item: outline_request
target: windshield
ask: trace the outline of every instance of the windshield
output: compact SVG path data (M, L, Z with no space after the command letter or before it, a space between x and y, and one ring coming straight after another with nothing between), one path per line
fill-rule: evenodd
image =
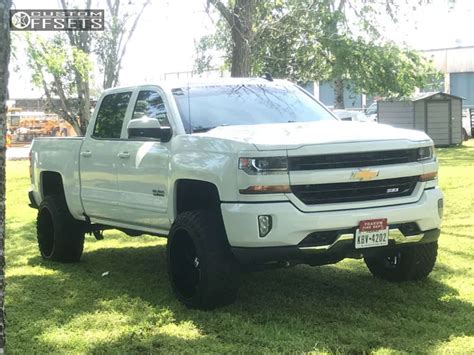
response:
M275 123L300 122L327 120L336 120L321 104L296 86L272 84L267 85L259 84L217 85L175 88L172 92L176 102L187 133L198 132L203 132L219 126L236 125L249 125Z

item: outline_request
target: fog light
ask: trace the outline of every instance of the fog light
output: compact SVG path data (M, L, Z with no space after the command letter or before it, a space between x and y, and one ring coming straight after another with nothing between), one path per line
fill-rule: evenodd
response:
M264 237L271 231L272 227L272 217L269 215L261 215L259 216L258 217L259 235L262 239Z
M443 199L439 199L438 202L438 209L439 217L441 218L443 217L444 207L444 203Z

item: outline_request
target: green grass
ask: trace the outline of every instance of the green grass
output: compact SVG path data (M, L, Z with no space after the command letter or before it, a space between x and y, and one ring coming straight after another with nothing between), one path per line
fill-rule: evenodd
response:
M188 310L174 299L167 280L165 262L165 239L150 237L130 238L118 232L107 231L103 242L87 236L84 256L81 263L66 265L43 261L38 254L35 232L35 211L27 207L28 169L27 162L8 162L7 227L7 345L10 353L138 353L161 352L327 352L331 353L362 352L389 353L408 352L473 353L474 346L474 141L463 147L439 150L440 182L446 195L445 214L438 262L431 276L424 282L393 284L372 278L361 260L348 260L336 265L312 268L304 266L244 275L239 299L234 305L210 312ZM109 270L109 277L100 275Z

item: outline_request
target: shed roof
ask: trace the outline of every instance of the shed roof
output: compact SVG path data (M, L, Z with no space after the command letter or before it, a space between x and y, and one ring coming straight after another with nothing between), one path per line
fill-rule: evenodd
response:
M418 101L430 98L436 96L441 96L451 98L459 99L464 100L465 98L458 96L457 96L442 92L429 92L425 93L422 93L421 95L411 98L411 101Z

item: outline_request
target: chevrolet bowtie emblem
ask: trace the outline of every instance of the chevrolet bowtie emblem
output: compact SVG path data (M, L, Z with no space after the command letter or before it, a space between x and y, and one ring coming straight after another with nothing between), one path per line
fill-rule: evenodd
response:
M379 175L379 171L377 170L359 170L354 172L353 172L351 176L351 179L363 181L371 180Z

